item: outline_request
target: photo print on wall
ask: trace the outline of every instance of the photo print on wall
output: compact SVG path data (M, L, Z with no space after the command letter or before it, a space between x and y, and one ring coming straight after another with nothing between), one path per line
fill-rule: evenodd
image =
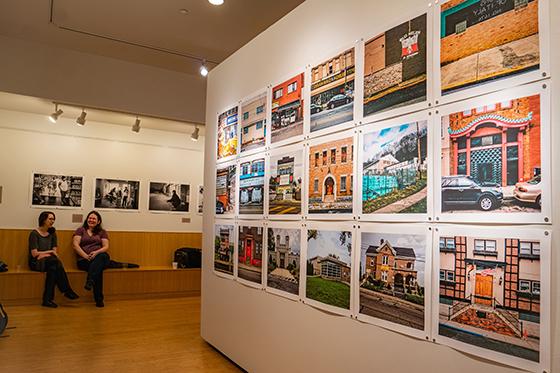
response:
M272 88L271 122L271 143L276 143L303 134L303 96L304 74L301 73Z
M169 183L161 182L150 182L149 187L149 211L164 211L185 212L189 212L190 190L190 185L186 184Z
M278 152L273 152L270 157L270 171L268 193L268 210L270 215L301 215L302 207L303 161L303 150L299 146L298 149L290 152L287 147Z
M262 285L263 239L263 226L253 226L246 224L240 223L238 235L238 278L252 283Z
M197 214L203 214L203 201L204 197L203 193L204 191L204 187L201 185L198 186L197 201Z
M300 272L301 238L301 229L292 229L276 227L268 227L267 236L267 254L268 258L267 265L267 287L294 295L299 295Z
M266 120L267 110L266 104L267 96L266 91L254 98L244 101L241 105L241 153L264 147L266 138L267 128Z
M221 113L218 117L217 142L217 159L219 160L223 158L229 157L237 154L238 140L237 130L238 122L238 107L236 106Z
M262 215L263 213L264 200L265 162L265 158L255 158L240 161L239 168L240 168L239 183L239 214L256 215Z
M364 84L363 113L364 117L380 112L421 102L427 101L427 15L424 14L397 26L365 42L364 63Z
M95 181L95 200L94 207L97 208L114 209L135 210L139 210L139 201L138 203L140 182L127 180L97 178Z
M82 205L83 176L60 175L40 173L33 173L32 178L32 187L31 206L35 207L52 206L57 207L80 208Z
M235 213L236 189L236 167L233 163L232 165L227 165L222 168L218 168L216 172L216 202L215 213L224 217L229 216L233 217Z
M231 224L215 224L214 249L214 270L218 272L233 276L234 272L234 240L235 226Z

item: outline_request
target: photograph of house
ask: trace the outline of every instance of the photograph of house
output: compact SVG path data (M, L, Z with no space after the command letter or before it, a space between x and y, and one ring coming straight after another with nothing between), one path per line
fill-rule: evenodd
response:
M216 172L216 214L221 215L232 215L235 213L236 187L236 165L230 165L223 168L218 168Z
M311 73L311 85L310 128L311 132L330 127L353 120L353 114L355 63L355 49L351 48L340 54L312 68Z
M238 107L236 106L228 110L218 116L217 141L217 159L219 160L223 158L237 154L238 138L237 132L238 116Z
M241 103L241 152L243 152L265 146L266 132L266 92L263 92L261 95L249 101Z
M353 154L354 150L353 137L349 137L321 144L310 146L309 151L308 179L309 181L308 192L308 211L310 214L317 213L352 213L353 177Z
M303 96L304 74L302 73L272 88L271 121L271 142L273 143L288 139L303 134Z
M286 229L273 227L269 227L267 239L268 256L267 269L267 286L276 289L284 291L295 295L299 294L300 263L301 243L301 229Z
M249 226L239 225L238 248L238 277L251 282L262 284L262 280L261 275L262 271L263 237L263 227Z
M287 214L292 215L301 213L302 205L302 198L303 160L303 151L300 150L270 157L270 167L269 190L268 199L269 197L269 205L268 207L270 215L278 215Z
M440 51L441 83L442 94L447 94L491 81L539 69L540 59L539 45L538 0L509 0L493 1L453 0L441 5Z
M220 272L227 273L225 274L233 275L234 242L234 225L227 225L215 224L214 251L214 270Z
M426 235L361 232L359 311L362 314L424 331L425 310L424 306L425 298L425 287L424 282L426 258Z
M418 121L389 127L364 133L362 144L363 157L362 170L362 214L379 213L427 213L427 177L428 171L427 150L427 121Z
M314 300L332 306L346 309L350 308L351 263L352 241L352 232L348 231L335 231L317 230L309 229L307 232L307 252L306 275L306 298Z
M471 108L442 117L441 161L442 165L442 212L476 212L487 211L512 213L521 212L541 212L541 158L540 95L535 95L490 103L483 107Z
M264 178L265 162L264 157L247 161L242 161L239 166L240 168L239 193L239 214L263 214L263 206Z
M427 43L427 15L424 14L397 26L365 42L363 115L367 116L376 113L424 101L427 99Z
M540 242L512 236L502 238L479 236L445 236L439 238L439 334L465 343L533 361L539 362L540 330Z

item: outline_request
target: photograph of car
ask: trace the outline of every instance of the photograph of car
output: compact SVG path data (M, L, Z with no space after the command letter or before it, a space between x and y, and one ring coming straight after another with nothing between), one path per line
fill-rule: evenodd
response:
M541 186L541 175L538 175L526 182L520 182L516 183L514 193L514 198L519 201L524 202L533 203L537 205L540 210L541 206L541 195L542 191Z
M313 114L321 112L323 109L321 105L317 104L311 103L310 108L310 113Z
M455 175L457 176L446 176L442 177L442 199L443 209L445 209L450 205L477 205L482 211L488 211L496 208L500 206L503 198L502 188L498 185L494 183L480 183L469 176Z
M327 108L330 109L350 103L352 100L349 96L342 94L338 94L334 96L327 102Z

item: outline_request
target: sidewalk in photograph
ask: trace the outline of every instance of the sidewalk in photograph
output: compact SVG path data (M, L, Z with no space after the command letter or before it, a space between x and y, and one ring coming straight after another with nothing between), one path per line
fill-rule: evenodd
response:
M420 191L401 200L399 200L389 205L379 209L374 212L376 213L395 213L399 212L416 203L427 197L427 188L425 188Z
M399 324L422 330L424 329L424 306L409 302L402 299L385 294L373 291L368 289L360 288L360 313Z

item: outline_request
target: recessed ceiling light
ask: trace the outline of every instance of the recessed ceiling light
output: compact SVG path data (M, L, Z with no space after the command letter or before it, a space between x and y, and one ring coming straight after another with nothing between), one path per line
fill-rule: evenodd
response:
M224 2L224 0L207 0L213 5L222 5Z
M182 8L183 9L179 9L179 13L185 15L186 15L190 12L186 9Z

